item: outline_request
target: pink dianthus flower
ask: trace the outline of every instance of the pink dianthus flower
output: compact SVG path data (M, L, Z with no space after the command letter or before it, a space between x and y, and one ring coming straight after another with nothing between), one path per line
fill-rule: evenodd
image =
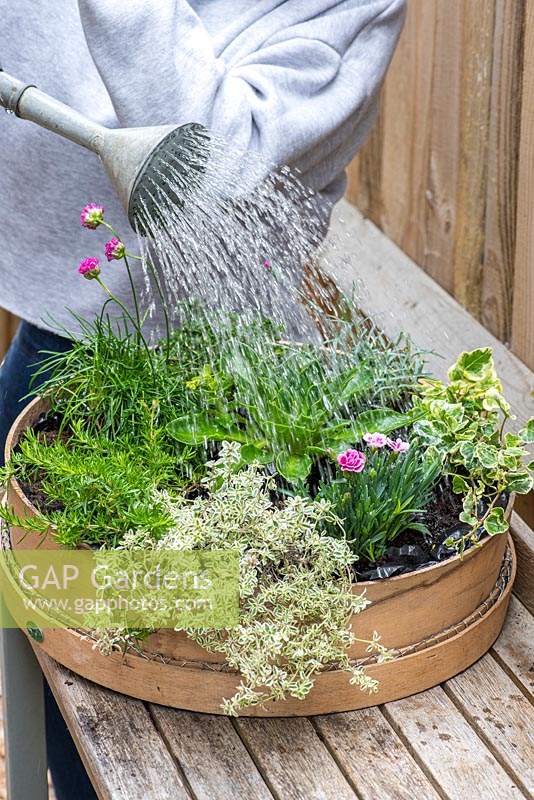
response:
M384 434L377 432L373 433L364 433L363 439L367 445L373 448L381 448L385 446L388 442L388 437Z
M409 442L401 440L400 438L393 440L388 438L387 442L387 446L392 450L398 453L404 453L408 451L410 447Z
M337 461L342 471L359 473L363 471L366 463L366 458L365 454L357 450L349 449L337 456Z

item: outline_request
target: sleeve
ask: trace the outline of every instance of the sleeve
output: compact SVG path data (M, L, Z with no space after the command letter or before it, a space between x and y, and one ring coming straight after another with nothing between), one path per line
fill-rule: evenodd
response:
M270 163L296 165L303 173L328 156L341 171L363 140L375 115L377 95L402 27L406 0L258 0L243 12L247 22L236 27L236 36L219 48L219 32L212 37L189 3L181 0L78 0L85 36L93 58L114 105L120 124L127 126L199 122L244 150L258 150ZM220 29L232 22L221 11Z

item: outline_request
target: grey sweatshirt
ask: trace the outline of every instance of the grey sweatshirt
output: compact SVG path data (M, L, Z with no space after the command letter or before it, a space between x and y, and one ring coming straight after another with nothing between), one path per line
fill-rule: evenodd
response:
M6 71L42 89L101 124L113 127L199 122L246 151L259 151L268 162L298 166L305 182L320 193L326 205L337 200L345 190L344 169L366 137L375 116L377 95L401 28L406 0L117 0L0 0L0 62ZM63 324L75 334L79 331L68 309L90 320L99 312L103 300L101 287L78 276L76 268L81 258L100 254L105 237L101 230L90 232L79 225L79 212L87 202L103 203L107 217L124 236L129 248L135 251L136 242L123 211L95 155L28 122L4 114L0 119L0 306L49 330ZM107 281L116 294L127 299L129 290L124 269L107 272Z

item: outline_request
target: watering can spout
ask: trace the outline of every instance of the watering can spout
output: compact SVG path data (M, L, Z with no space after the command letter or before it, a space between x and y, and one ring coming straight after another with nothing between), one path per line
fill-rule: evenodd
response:
M114 187L134 229L140 229L140 219L155 217L162 199L179 206L183 204L185 191L196 184L205 167L208 157L209 135L203 126L194 123L177 127L172 125L135 128L111 129L97 124L78 112L43 92L33 85L25 83L4 72L0 66L0 105L20 118L33 122L89 150L98 155Z

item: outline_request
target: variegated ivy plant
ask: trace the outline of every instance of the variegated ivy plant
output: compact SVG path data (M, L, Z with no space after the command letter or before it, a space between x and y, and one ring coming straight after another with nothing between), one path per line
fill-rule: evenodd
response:
M525 428L517 433L505 432L506 422L513 418L495 369L492 353L488 347L461 353L456 363L448 371L448 384L432 379L422 379L420 391L414 399L414 413L419 418L414 427L421 440L442 458L444 473L450 476L454 493L463 494L463 509L459 519L471 527L459 546L465 545L467 539L475 540L482 526L491 535L505 532L508 528L504 510L497 502L504 492L526 494L533 488L532 473L534 462L527 463L529 453L525 446L534 442L534 419L530 419Z

